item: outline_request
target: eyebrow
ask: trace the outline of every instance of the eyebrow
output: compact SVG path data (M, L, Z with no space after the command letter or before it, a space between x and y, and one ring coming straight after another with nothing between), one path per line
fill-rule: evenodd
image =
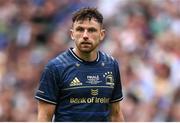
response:
M74 29L76 30L81 29L85 29L81 26L78 26Z
M90 30L97 31L98 29L94 27L87 27L89 28L85 28L88 30ZM85 29L84 27L80 26L78 26L74 29L76 30L81 29Z

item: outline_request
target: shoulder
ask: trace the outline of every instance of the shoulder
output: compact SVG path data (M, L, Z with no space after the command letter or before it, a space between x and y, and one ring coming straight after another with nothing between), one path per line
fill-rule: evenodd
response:
M113 64L118 64L117 60L112 56L104 52L100 51L101 60L106 63Z
M117 59L116 59L112 56L104 52L100 51L101 61L110 66L116 68L114 69L119 69L120 67L119 63L118 63Z
M70 63L71 65L72 60L69 54L68 55L68 51L65 51L63 52L54 58L48 61L48 64L47 62L46 67L50 69L63 68L67 67Z

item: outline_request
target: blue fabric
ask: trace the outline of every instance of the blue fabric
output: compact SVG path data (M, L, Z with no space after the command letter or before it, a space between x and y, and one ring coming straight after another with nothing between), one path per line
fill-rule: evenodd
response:
M99 52L98 59L92 62L88 62L84 61L76 56L71 49L69 49L52 60L47 64L44 70L40 81L40 85L35 97L39 99L56 105L55 116L55 121L109 121L109 116L110 112L109 107L111 103L122 100L122 93L120 77L117 61L112 58L104 53Z

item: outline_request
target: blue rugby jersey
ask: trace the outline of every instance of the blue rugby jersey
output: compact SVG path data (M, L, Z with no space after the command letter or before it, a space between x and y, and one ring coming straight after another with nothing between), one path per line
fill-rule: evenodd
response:
M55 121L63 122L64 121L95 121L93 122L102 121L109 121L109 117L110 113L109 107L111 103L119 101L123 99L121 84L120 75L117 61L110 56L104 53L99 51L97 59L95 61L91 62L84 61L77 56L72 50L72 48L61 54L49 62L45 67L41 77L39 87L34 98L56 105L55 113Z

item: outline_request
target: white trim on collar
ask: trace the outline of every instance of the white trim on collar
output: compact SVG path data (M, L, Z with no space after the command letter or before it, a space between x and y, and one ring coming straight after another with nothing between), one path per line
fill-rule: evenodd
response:
M83 62L85 62L83 60L78 57L77 56L72 50L71 47L69 50L71 53L78 61ZM95 62L99 61L99 53L98 51L97 58L95 61L97 61Z

